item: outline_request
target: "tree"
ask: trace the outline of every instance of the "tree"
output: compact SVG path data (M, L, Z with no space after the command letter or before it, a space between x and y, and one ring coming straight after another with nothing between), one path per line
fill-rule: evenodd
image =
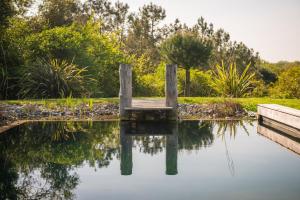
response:
M178 32L163 42L161 46L161 53L167 61L177 64L181 67L185 69L186 73L185 84L185 96L190 96L190 69L206 65L211 53L210 41L200 37L193 33L189 32Z
M73 22L76 16L80 15L80 4L79 0L45 0L42 2L44 3L39 6L39 13L42 18L43 18L44 22L44 23L48 23L50 27L54 27L58 26L69 25Z
M281 73L278 77L278 81L275 83L273 88L271 88L271 95L275 97L286 98L300 98L300 66L293 66L295 67L291 67Z
M160 56L157 47L158 43L161 41L162 37L161 30L159 27L159 23L166 17L165 10L161 7L151 3L149 5L145 5L141 8L137 14L131 14L129 17L129 27L127 39L125 43L126 45L126 49L129 54L133 54L139 57L145 55L151 59L149 65L157 65L160 60ZM153 72L155 70L149 70L149 72Z
M110 1L106 0L88 0L83 4L83 8L85 15L86 13L89 17L93 17L97 22L97 20L101 22L101 31L107 31L105 32L115 31L119 31L120 33L121 42L125 33L125 27L127 20L129 9L129 8L128 4L117 1L113 4Z
M222 29L214 30L214 27L212 23L208 24L201 16L195 26L190 29L203 37L208 38L212 41L212 54L209 60L209 65L214 66L222 62L224 62L226 66L232 63L236 63L238 71L241 75L246 65L247 66L250 62L253 69L256 68L256 65L259 60L259 54L252 49L247 47L244 43L230 40L230 34Z

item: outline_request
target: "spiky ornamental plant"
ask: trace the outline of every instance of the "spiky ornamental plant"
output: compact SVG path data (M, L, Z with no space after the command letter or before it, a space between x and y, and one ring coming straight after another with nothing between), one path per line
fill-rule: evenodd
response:
M213 71L212 79L211 84L213 88L215 88L216 91L223 96L232 97L243 97L251 88L251 84L254 77L255 73L249 73L248 71L251 65L249 63L244 70L241 75L238 73L237 68L235 62L234 64L230 64L229 68L225 68L223 61L221 65L216 65L216 67Z
M56 59L53 59L48 62L48 61L41 59L35 63L26 67L25 73L20 82L21 89L18 95L22 97L33 98L53 98L66 97L71 95L74 96L79 96L83 95L86 91L84 86L86 80L87 82L87 77L83 74L86 70L86 68L80 68L75 65L64 60L60 61Z

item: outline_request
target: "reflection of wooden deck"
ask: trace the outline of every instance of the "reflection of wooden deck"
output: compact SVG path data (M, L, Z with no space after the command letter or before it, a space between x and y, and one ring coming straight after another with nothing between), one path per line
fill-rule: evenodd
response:
M287 133L286 134L288 135L285 135L281 133L276 131L273 128L262 125L259 124L257 128L257 132L262 135L283 146L284 147L289 149L300 155L300 147L299 138L288 137L290 136L287 136L291 134Z
M131 111L135 111L156 110L172 110L172 107L167 107L165 104L165 99L150 99L146 98L148 99L133 99L132 102L132 107L125 107L125 110Z

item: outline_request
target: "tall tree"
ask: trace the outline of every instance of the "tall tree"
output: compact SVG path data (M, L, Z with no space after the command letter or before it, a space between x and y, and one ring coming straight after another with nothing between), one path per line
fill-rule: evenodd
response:
M39 7L39 13L40 15L43 19L45 23L48 23L51 28L53 27L66 25L70 25L79 14L80 16L80 1L78 0L44 0L42 4Z
M211 46L210 41L203 38L201 38L194 33L188 32L178 32L172 36L162 43L161 48L161 52L167 61L177 64L181 67L185 69L186 73L185 88L185 96L190 96L190 69L193 68L202 66L206 65L211 53Z
M145 5L141 8L140 8L138 13L134 15L134 13L129 16L129 27L128 34L126 42L126 49L130 54L134 54L138 57L145 55L150 58L151 64L154 65L158 63L160 59L159 53L157 49L157 44L162 40L161 30L158 24L166 17L165 10L161 7L151 3L149 5Z

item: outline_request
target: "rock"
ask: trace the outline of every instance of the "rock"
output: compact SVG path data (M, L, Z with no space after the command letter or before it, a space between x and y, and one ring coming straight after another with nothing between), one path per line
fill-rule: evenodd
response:
M247 111L249 112L247 113L249 117L255 118L257 116L256 112L251 111Z

